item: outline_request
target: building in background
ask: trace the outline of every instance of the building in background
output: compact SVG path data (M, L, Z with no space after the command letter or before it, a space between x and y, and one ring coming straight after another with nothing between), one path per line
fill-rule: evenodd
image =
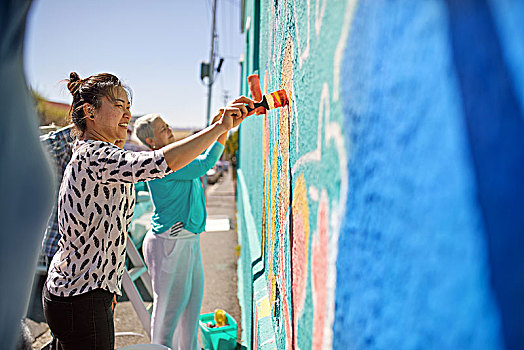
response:
M239 271L239 297L242 310L243 344L254 349L524 349L524 50L524 2L515 1L410 1L406 2L242 0L242 26L246 40L242 71L241 93L249 94L245 77L258 72L264 93L286 88L291 105L262 116L249 117L240 127L238 170L238 230L241 253Z
M35 107L36 115L38 118L39 130L40 134L43 134L57 130L69 123L69 114L71 106L68 104L58 102L50 101L44 98L34 90L31 91Z

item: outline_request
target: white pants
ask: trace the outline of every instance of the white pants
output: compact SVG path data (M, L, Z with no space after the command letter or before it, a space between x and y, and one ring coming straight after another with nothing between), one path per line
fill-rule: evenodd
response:
M150 231L146 234L143 245L143 251L145 260L152 278L152 284L154 295L151 331L151 343L166 345L174 350L186 350L200 349L197 338L198 330L198 323L204 288L204 275L200 245L200 234L195 234L183 229L176 238L170 236L168 231L161 234L155 234Z

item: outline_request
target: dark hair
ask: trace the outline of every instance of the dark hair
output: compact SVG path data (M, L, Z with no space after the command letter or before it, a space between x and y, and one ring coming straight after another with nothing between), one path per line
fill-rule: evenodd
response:
M77 129L77 133L81 135L85 134L86 128L85 114L83 108L86 103L91 105L96 109L101 107L102 97L107 97L114 101L117 88L123 88L131 102L131 90L126 86L114 75L107 73L102 73L90 76L82 80L76 72L71 72L67 87L73 96L73 100L70 113L72 122L74 123Z

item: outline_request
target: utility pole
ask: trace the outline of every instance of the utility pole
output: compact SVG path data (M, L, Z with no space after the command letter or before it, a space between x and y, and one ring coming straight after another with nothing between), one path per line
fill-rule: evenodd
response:
M209 61L208 90L207 118L207 125L209 125L211 120L211 113L212 91L212 86L214 82L214 73L215 67L214 63L215 63L214 57L215 35L216 12L216 8L217 0L213 0L213 12L212 21L211 40L210 57Z

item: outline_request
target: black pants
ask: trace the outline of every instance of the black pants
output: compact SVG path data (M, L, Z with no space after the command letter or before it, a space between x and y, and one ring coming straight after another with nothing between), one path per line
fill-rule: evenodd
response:
M114 350L114 333L113 312L112 305L114 294L101 289L97 289L77 296L67 297L61 297L50 294L45 285L42 292L42 301L44 310L44 314L51 331L57 340L57 349L62 350Z

